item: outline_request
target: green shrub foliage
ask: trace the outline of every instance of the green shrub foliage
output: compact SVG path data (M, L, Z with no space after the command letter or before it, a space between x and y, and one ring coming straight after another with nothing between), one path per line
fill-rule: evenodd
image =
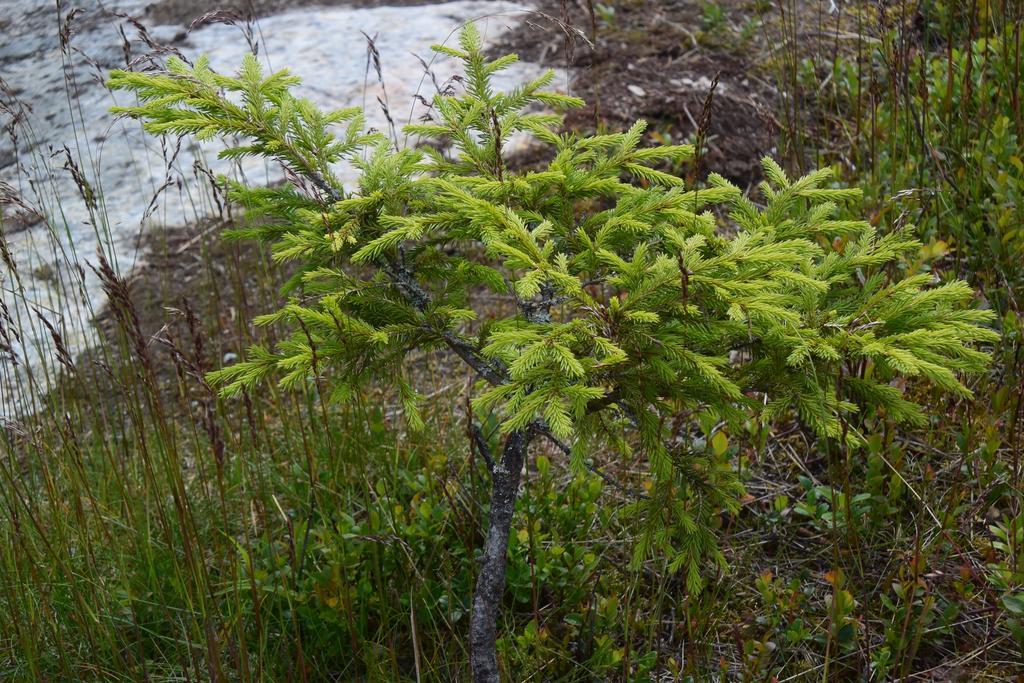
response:
M919 188L909 216L924 239L951 241L959 264L957 270L985 289L985 298L1000 312L1015 308L1012 302L1024 283L1024 161L1021 152L1024 132L1019 105L1024 96L1024 78L1021 74L1021 54L1024 49L1024 34L1015 22L1008 21L1004 31L944 48L937 54L913 50L905 66L907 83L893 83L892 65L898 61L906 39L891 36L872 48L865 58L874 74L863 74L864 65L839 59L833 69L845 106L853 112L860 93L868 93L876 106L868 107L860 124L861 138L857 142L873 173L864 175L870 204L882 207L884 214L897 214L901 206L887 198L913 187ZM953 35L972 27L970 13L983 11L966 3L938 4L943 30Z
M837 205L859 198L860 190L830 187L828 170L791 180L774 161L764 160L763 206L751 201L725 179L712 174L704 187L687 189L671 169L693 157L691 145L644 146L642 120L624 132L584 136L562 132L558 111L583 104L575 98L546 92L552 72L507 92L496 92L490 77L517 58L486 59L472 25L461 33L459 48L435 47L465 65L461 93L436 95L429 120L404 129L422 144L398 150L381 134L367 134L359 111L322 112L291 93L298 80L284 70L267 76L250 56L234 78L217 74L201 59L193 66L171 59L165 73L113 72L111 86L136 93L139 106L118 108L158 135L233 136L244 141L223 156L256 155L279 161L293 182L275 189L230 183L230 198L259 219L230 234L267 242L276 260L297 262L299 270L287 286L288 302L257 323L282 323L292 333L272 349L254 346L245 360L211 374L228 397L273 375L285 387L305 387L315 378L330 386L330 398L341 401L368 382L395 381L411 426L420 427L417 393L402 368L410 353L447 347L470 365L478 381L472 406L477 415L495 414L504 432L531 429L571 445L571 464L581 470L598 449L642 453L649 464L650 492L632 507L647 520L634 552L636 563L656 554L686 573L691 590L700 589L702 562L724 563L711 532L713 515L736 506L741 487L724 462L679 437L678 418L691 415L713 425L754 419L768 424L792 411L821 437L856 447L863 442L856 416L876 411L897 422L920 424L926 415L892 380L922 377L948 393L970 395L958 375L984 370L988 358L976 345L994 341L989 312L971 308L972 290L960 280L934 287L930 274L905 274L900 256L920 248L912 237L898 232L880 235L868 222L836 219ZM542 167L530 171L512 168L502 154L512 135L527 135L547 153ZM344 188L334 172L339 161L354 165L361 172L357 187Z

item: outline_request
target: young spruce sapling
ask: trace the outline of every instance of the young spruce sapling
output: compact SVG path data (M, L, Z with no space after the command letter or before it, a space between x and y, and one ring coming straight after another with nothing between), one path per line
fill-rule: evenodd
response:
M410 353L443 347L462 360L476 377L473 412L499 415L503 442L494 455L476 431L492 470L489 521L472 607L469 640L474 681L499 681L496 625L504 584L507 545L521 476L531 443L546 439L566 453L573 469L591 467L589 453L641 450L649 467L650 490L630 506L644 528L632 550L635 564L657 555L685 574L689 591L701 590L703 567L725 564L713 532L713 516L737 508L741 487L734 472L672 438L673 416L697 413L725 423L754 419L769 424L793 411L823 439L863 443L853 416L877 410L896 422L922 423L926 413L891 383L895 377L919 377L951 393L969 395L957 374L983 371L988 357L976 346L995 340L988 312L971 308L973 291L961 281L934 286L929 274L893 275L902 255L920 245L901 231L880 234L865 221L836 219L837 205L859 197L859 189L831 189L827 169L791 181L775 162L764 159L763 207L755 204L723 178L712 174L703 188L684 188L682 179L664 170L692 158L691 145L643 146L643 121L623 132L585 136L562 132L559 112L583 102L547 91L552 72L507 92L495 91L491 76L517 59L513 54L488 61L474 26L463 29L458 46L434 49L463 63L461 92L434 96L430 121L405 127L421 144L398 149L382 135L367 132L358 109L323 112L291 92L299 80L284 70L267 75L250 55L233 78L213 72L202 57L193 66L169 58L166 72L112 72L110 84L136 94L139 103L116 111L140 119L152 134L223 136L244 141L221 152L224 157L258 156L284 165L291 182L270 189L229 182L230 198L258 220L229 234L268 242L275 259L298 264L281 308L255 322L284 324L292 333L272 349L254 345L245 360L210 374L227 397L273 376L287 389L327 384L331 400L342 401L368 383L394 382L411 426L422 426L417 393L402 368ZM528 135L548 153L540 170L520 170L508 164L502 153L512 135ZM339 163L353 164L361 174L355 187L345 188L335 173ZM507 305L480 305L482 291L507 300Z

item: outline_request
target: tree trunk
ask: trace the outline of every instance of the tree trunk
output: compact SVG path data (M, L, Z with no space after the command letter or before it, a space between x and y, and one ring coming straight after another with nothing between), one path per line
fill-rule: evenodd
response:
M470 626L470 661L474 683L498 683L500 679L496 648L497 622L501 600L504 592L508 542L521 473L529 445L533 435L531 429L511 432L506 439L501 458L495 465L492 475L492 491L489 516L489 526L484 548L484 553L475 589Z

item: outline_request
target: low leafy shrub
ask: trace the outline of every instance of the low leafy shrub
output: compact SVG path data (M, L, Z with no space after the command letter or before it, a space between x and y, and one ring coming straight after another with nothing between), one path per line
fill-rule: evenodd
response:
M854 175L865 189L867 202L878 209L878 220L914 223L922 240L929 244L928 257L939 258L951 251L953 271L983 287L985 295L996 310L1019 309L1024 273L1024 165L1021 150L1024 140L1022 56L1024 37L1018 26L1008 22L988 37L955 39L965 25L945 26L937 32L949 42L934 49L908 49L907 27L872 44L861 63L840 56L834 61L832 75L837 95L845 109L861 119L845 125L854 131Z

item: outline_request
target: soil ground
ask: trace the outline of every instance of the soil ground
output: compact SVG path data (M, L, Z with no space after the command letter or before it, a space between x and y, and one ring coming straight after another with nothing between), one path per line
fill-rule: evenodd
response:
M599 128L622 129L643 118L648 122L650 131L665 141L680 142L692 139L698 132L707 101L710 105L705 126L702 164L697 177L716 171L746 189L760 180L760 159L772 151L775 136L772 113L777 95L774 88L759 76L760 34L755 30L740 2L718 2L722 17L709 21L701 4L693 0L614 2L614 13L590 14L588 3L569 3L558 0L542 0L535 15L511 31L493 51L497 53L516 52L522 59L556 67L568 64L573 68L572 94L585 99L587 108L573 112L567 122L570 127L586 132ZM710 100L708 94L716 77L719 81Z

